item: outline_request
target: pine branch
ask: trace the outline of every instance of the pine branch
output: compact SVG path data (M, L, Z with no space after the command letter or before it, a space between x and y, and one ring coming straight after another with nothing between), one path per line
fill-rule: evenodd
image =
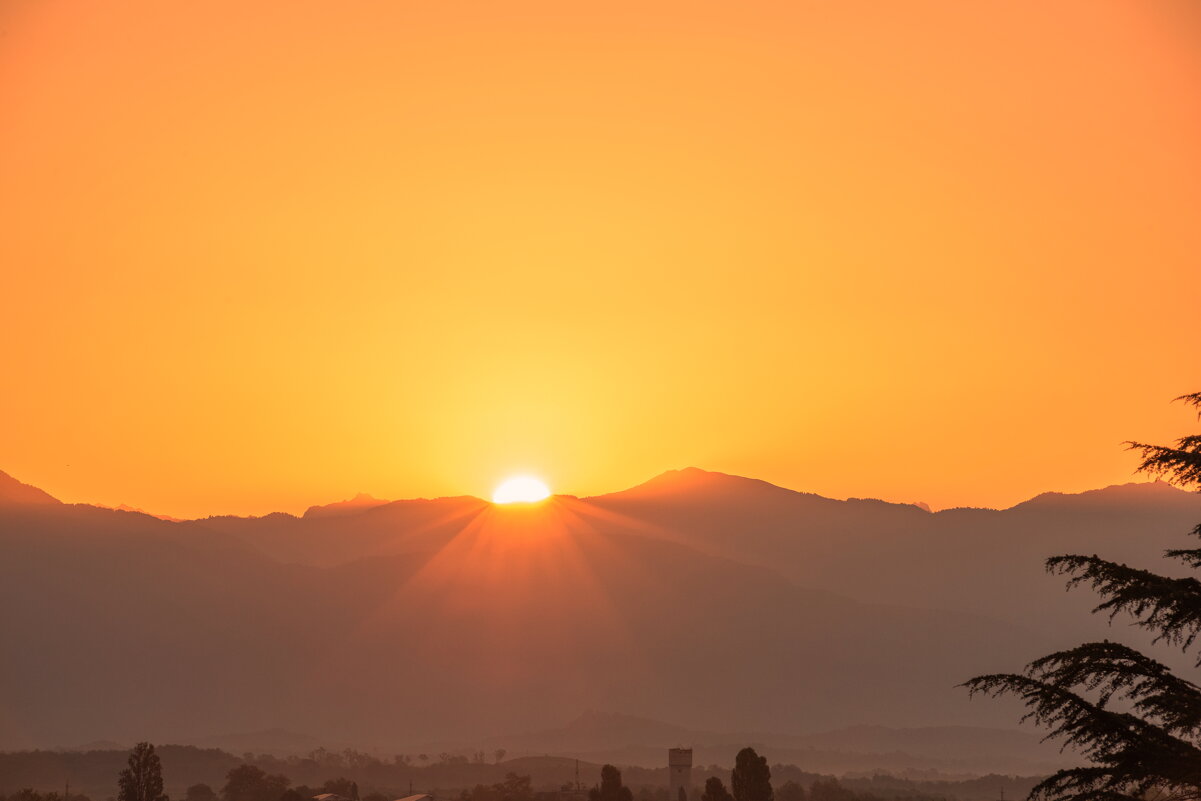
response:
M1069 689L1027 675L1017 674L988 674L971 679L963 685L971 695L983 694L992 697L1011 695L1019 697L1029 711L1022 716L1021 721L1031 720L1049 730L1044 739L1062 738L1065 746L1073 746L1094 761L1105 762L1129 740L1133 730L1145 724L1132 714L1114 712L1091 702Z
M1177 440L1177 447L1173 448L1131 441L1125 443L1129 449L1139 451L1141 460L1137 471L1164 478L1171 483L1187 488L1201 485L1201 437L1189 436Z
M1137 470L1159 477L1182 487L1197 487L1201 491L1201 435L1190 435L1178 439L1174 448L1132 441L1125 443L1128 448L1139 452L1142 460ZM1201 420L1201 392L1179 396L1175 401L1182 401L1197 408Z
M1131 614L1137 626L1157 632L1154 642L1165 642L1188 651L1201 631L1201 582L1193 578L1171 578L1101 559L1096 556L1065 555L1050 558L1045 562L1048 572L1072 576L1068 582L1069 589L1086 582L1106 600L1092 610L1107 613L1110 621L1119 613Z
M1197 408L1198 408L1198 416L1201 420L1201 392L1186 394L1173 399L1176 401L1182 401Z
M1109 768L1097 767L1083 767L1061 770L1041 781L1030 790L1029 799L1055 799L1070 798L1076 801L1146 801L1140 794L1123 792L1103 788L1109 776Z
M1062 801L1113 801L1142 796L1153 788L1183 792L1195 797L1201 794L1201 749L1132 714L1114 712L1090 701L1068 688L1027 675L1013 674L992 674L974 678L965 684L971 694L981 693L994 697L1007 694L1018 696L1029 710L1021 719L1034 721L1048 730L1047 738L1060 738L1094 762L1093 766L1060 771L1034 788L1030 798Z
M1098 707L1104 708L1115 695L1132 703L1134 711L1143 716L1158 720L1165 730L1174 734L1191 735L1201 732L1201 686L1177 677L1164 665L1127 646L1108 641L1088 643L1072 649L1051 654L1034 661L1027 666L1027 674L1045 682L1062 687L1078 686L1099 694Z
M1164 552L1166 557L1177 559L1194 568L1201 568L1201 549L1170 549ZM1193 528L1190 534L1201 539L1201 523Z
M994 674L977 677L964 684L972 694L1018 696L1027 709L1021 720L1032 720L1049 731L1045 739L1058 738L1087 757L1094 764L1060 771L1036 785L1029 797L1034 801L1201 801L1201 750L1193 743L1201 734L1201 686L1173 675L1167 667L1129 647L1105 641L1054 653L1029 663L1024 674ZM1069 576L1068 589L1087 583L1103 600L1093 611L1106 613L1111 622L1118 613L1130 614L1135 624L1156 634L1154 642L1164 642L1188 651L1201 633L1201 582L1194 578L1170 578L1092 556L1064 555L1046 560L1048 572ZM1181 486L1201 488L1201 434L1179 438L1172 448L1130 441L1127 445L1141 454L1140 469ZM1165 555L1201 570L1201 548L1168 550ZM1201 392L1177 398L1196 408L1201 419ZM1116 698L1131 712L1117 712L1108 707ZM1201 539L1200 524L1191 531Z

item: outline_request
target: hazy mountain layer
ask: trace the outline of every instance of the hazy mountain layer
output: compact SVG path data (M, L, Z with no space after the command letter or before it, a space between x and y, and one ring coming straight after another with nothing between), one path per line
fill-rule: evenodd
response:
M1041 558L1069 549L1151 563L1201 517L1199 498L1158 485L1118 487L1078 496L1043 496L1007 511L954 510L932 514L916 507L872 501L834 501L740 478L691 470L670 473L631 491L588 499L561 497L538 507L503 508L470 497L338 507L337 513L171 522L136 513L57 504L0 481L0 632L21 656L0 662L0 736L5 747L61 744L92 739L194 741L215 733L280 727L332 743L480 742L489 735L553 729L587 709L624 711L677 723L687 731L804 733L873 723L890 726L1013 725L1014 709L994 702L970 704L954 685L977 672L1005 669L1085 635L1088 599L1064 597L1059 580L1042 576ZM663 744L609 741L602 749Z

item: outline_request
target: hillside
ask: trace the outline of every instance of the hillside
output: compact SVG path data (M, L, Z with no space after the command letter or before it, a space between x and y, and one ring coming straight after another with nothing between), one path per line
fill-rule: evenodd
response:
M624 493L585 499L558 497L538 507L500 508L471 497L340 506L335 515L228 517L173 523L142 514L78 505L13 503L0 508L0 632L25 655L0 665L5 695L0 741L8 749L98 740L219 743L220 732L291 731L320 742L389 747L436 742L475 743L520 732L551 732L586 709L633 712L646 719L669 720L701 747L697 732L790 732L772 745L797 752L930 755L957 739L920 751L918 734L872 737L865 727L849 742L802 738L857 727L1013 726L1015 709L1003 703L970 704L955 685L974 673L1015 667L1050 648L1091 636L1127 637L1088 618L1088 597L1065 596L1059 581L1041 574L1044 555L1081 548L1153 564L1201 515L1198 497L1156 485L1112 488L1080 496L1043 496L1008 510L927 510L869 500L835 501L737 477L691 470L671 473ZM659 749L672 736L670 726L654 737L566 730L525 748L639 758L639 748ZM981 745L960 754L969 761L993 747ZM1035 751L1014 759L1040 761Z

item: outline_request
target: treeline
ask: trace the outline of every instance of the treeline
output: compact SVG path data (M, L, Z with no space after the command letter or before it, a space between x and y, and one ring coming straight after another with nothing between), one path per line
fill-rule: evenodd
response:
M66 783L70 783L72 801L85 797L98 801L114 798L117 792L116 778L126 765L128 752L112 750L79 752L38 751L0 752L0 798L13 798L27 787L40 791L44 797L64 792ZM190 785L200 783L216 783L232 768L244 762L238 757L217 749L204 749L191 746L168 745L155 748L164 766L164 775L177 798ZM25 801L38 801L28 797Z
M52 791L41 793L29 788L23 788L7 795L0 791L0 801L92 801L87 795L69 793L64 784L64 793Z
M997 801L1001 799L1024 799L1041 777L1026 777L991 775L966 780L912 779L880 774L869 776L837 777L806 772L794 765L773 765L773 774L781 780L776 801ZM805 791L805 795L784 797L786 787L795 783Z
M558 757L523 757L498 764L506 755L502 749L465 756L446 753L398 755L385 759L349 749L340 751L317 750L305 756L283 758L245 753L242 759L220 750L180 746L156 747L169 801L310 801L315 794L330 793L360 801L392 801L413 792L430 792L443 801L584 801L590 787L601 789L603 768L582 762L582 787L575 787L575 760ZM773 785L772 801L995 801L1001 796L1016 799L1025 796L1038 779L993 776L967 781L920 781L883 776L838 779L802 770L797 766L776 764L768 769L768 782ZM0 801L117 801L117 779L129 754L115 751L73 752L32 751L0 753ZM666 769L627 767L622 786L631 791L631 801L681 801L668 797ZM713 765L693 768L693 789L687 801L703 801L709 779L716 779L731 795L734 772ZM69 779L71 796L63 797Z

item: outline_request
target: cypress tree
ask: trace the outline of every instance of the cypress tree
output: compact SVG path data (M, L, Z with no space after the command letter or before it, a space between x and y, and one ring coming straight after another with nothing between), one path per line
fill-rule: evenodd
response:
M774 794L770 781L770 771L768 767L766 757L759 756L753 748L748 747L741 750L737 755L731 777L731 789L734 801L774 801Z
M704 790L701 797L701 801L733 801L733 796L730 794L720 778L714 776L707 779L705 785Z
M119 786L118 801L168 801L168 796L163 793L163 782L160 759L155 752L153 746L147 742L139 742L128 756L127 768L119 774Z
M631 789L623 785L621 774L618 768L610 764L602 766L600 786L592 788L589 792L589 801L634 801Z

